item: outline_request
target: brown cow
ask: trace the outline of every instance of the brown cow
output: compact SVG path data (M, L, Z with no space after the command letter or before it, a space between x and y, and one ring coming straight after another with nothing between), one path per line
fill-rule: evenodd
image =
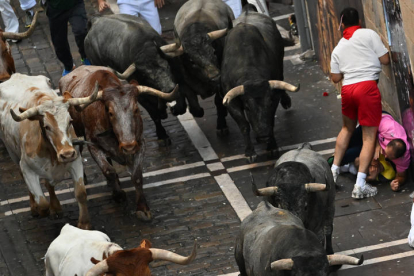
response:
M171 93L166 93L147 87L128 84L122 85L119 79L107 67L91 66L81 66L60 80L59 85L60 91L75 98L89 96L91 92L87 90L93 88L95 81L99 82L99 86L98 101L88 107L81 113L77 112L72 108L70 112L77 135L82 136L93 144L88 144L89 151L106 177L108 183L113 189L113 198L118 201L125 199L125 192L121 189L118 176L108 157L123 165L128 165L132 174L132 181L136 188L136 215L143 220L150 220L152 217L143 192L142 171L142 163L144 152L143 126L137 99L140 94L150 94L161 98L167 101L173 100L176 95L177 88Z
M1 51L0 60L0 82L8 80L12 74L16 72L15 67L14 60L11 53L11 49L9 44L7 40L9 39L16 40L20 40L29 37L33 32L37 22L38 12L36 12L34 16L32 21L31 26L26 32L22 33L17 33L5 32L0 29L0 53Z

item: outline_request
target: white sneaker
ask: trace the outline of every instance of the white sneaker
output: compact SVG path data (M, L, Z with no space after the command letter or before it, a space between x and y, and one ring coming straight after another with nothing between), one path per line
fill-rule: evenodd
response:
M364 187L363 189L355 183L354 188L352 192L352 198L362 199L363 198L368 197L372 197L376 195L377 193L377 188L372 186L369 184L365 183Z

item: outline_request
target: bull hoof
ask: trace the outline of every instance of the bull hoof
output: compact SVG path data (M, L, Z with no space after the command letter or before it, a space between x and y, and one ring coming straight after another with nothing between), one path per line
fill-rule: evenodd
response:
M186 112L186 108L180 108L178 107L177 109L177 105L170 107L170 111L172 114L172 115L176 116L185 114Z
M251 164L251 163L255 163L257 159L257 154L254 154L246 157L247 162Z
M63 218L63 212L61 211L56 212L54 211L50 211L49 218L49 219L54 220Z
M118 203L126 201L126 195L125 191L121 190L117 191L113 191L112 197L114 200L114 201Z
M90 223L89 222L85 223L78 222L77 226L79 229L88 230L92 230L92 227Z
M195 117L202 117L204 116L204 112L203 108L191 109L190 107L190 113Z
M152 220L152 216L151 211L136 211L136 215L139 220L146 221L150 221Z
M229 134L229 130L228 127L224 127L226 128L216 129L217 136L222 137L227 136Z
M281 100L281 104L284 109L286 110L290 108L291 106L291 99L287 94L286 96L282 96Z
M43 218L44 217L48 217L50 213L49 207L48 209L42 210L38 209L36 210L37 214L37 216L39 216ZM33 215L33 212L32 213Z
M157 140L159 141L159 145L163 147L167 147L171 145L172 143L170 138L168 137L163 139Z

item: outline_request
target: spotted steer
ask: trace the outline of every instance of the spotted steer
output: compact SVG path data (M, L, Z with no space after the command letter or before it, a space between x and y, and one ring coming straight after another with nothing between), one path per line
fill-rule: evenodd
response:
M31 76L15 73L5 82L0 84L0 137L3 141L13 161L19 164L23 178L29 190L31 211L33 215L45 216L50 213L53 217L61 215L62 210L53 188L64 176L67 171L71 175L75 188L75 194L80 210L78 227L89 230L90 224L87 206L86 192L83 179L83 166L78 149L73 146L72 141L76 136L71 124L72 120L68 111L69 107L89 103L97 97L97 86L95 93L90 97L76 99L68 97L59 97L51 86L50 80L43 76ZM46 200L40 185L40 179L44 179L50 196L50 203Z

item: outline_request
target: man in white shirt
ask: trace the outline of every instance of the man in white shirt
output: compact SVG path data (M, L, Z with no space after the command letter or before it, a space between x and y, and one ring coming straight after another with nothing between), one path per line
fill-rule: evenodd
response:
M242 9L242 5L241 0L223 0L223 2L227 4L232 10L234 14L235 19L236 18L240 16Z
M127 14L135 16L140 16L148 22L154 30L156 30L160 34L162 33L162 29L158 12L158 8L160 8L165 4L164 0L118 0L117 4L119 8L120 14ZM101 12L107 8L109 8L109 4L103 0L98 0L99 12Z
M343 84L341 93L342 99L342 105L343 125L336 142L334 161L331 168L335 182L339 174L339 167L352 135L358 121L362 127L363 143L362 149L360 155L360 163L356 182L352 194L352 198L361 198L374 196L378 190L365 182L369 166L373 158L378 127L382 117L381 95L377 85L380 73L382 69L381 64L387 65L390 61L388 51L382 42L378 34L371 29L361 29L359 17L357 10L353 8L347 8L342 11L340 16L341 20L340 24L343 30L343 37L333 51L331 58L331 78L333 82L337 83L343 80Z

